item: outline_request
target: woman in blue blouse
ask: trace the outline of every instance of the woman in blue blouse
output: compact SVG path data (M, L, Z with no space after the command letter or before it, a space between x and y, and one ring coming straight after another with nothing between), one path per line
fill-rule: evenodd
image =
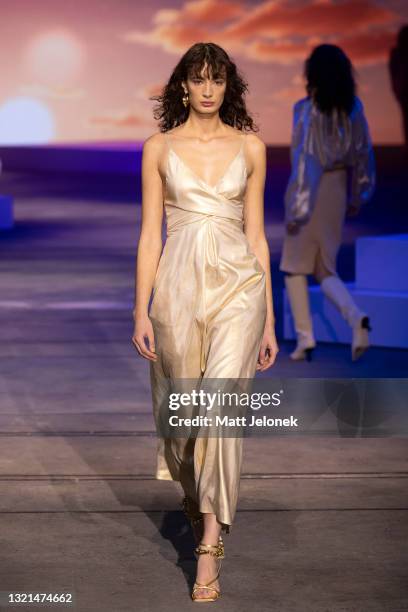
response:
M295 360L310 359L315 345L309 306L307 274L313 274L325 295L334 303L353 330L352 359L357 359L369 346L368 332L371 328L367 314L360 309L336 272L336 260L342 237L342 230L345 216L354 216L371 197L375 186L375 166L371 139L361 100L355 94L355 84L351 62L339 46L324 43L315 48L305 63L308 96L295 103L291 151L292 170L285 196L285 220L286 230L280 267L285 274L285 284L295 324L298 345L290 357Z

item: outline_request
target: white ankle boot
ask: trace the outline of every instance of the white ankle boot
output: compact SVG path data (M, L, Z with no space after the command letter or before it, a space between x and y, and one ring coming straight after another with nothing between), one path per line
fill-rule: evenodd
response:
M339 310L352 329L353 333L351 352L352 360L355 361L366 351L369 346L369 342L368 331L372 329L369 324L369 319L366 313L360 310L344 283L338 276L331 275L322 279L321 286L321 290L332 302Z
M297 336L297 344L296 348L290 355L291 360L311 360L313 349L316 345L313 333L310 311L308 285L306 276L302 274L290 275L285 274L284 280L294 321L295 328Z

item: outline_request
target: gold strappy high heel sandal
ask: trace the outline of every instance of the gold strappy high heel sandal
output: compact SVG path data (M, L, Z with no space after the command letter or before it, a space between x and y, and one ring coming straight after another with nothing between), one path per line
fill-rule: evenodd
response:
M190 522L193 530L195 539L197 544L201 541L204 531L204 525L203 516L201 512L199 511L197 503L191 498L187 496L185 496L182 501L182 508L185 515ZM222 558L224 558L224 544L221 534L219 537L219 543L220 549L222 553Z
M213 586L211 586L218 578L220 574L222 560L224 557L224 553L219 542L219 545L212 545L200 543L195 550L197 556L203 554L209 554L215 557L219 560L219 564L216 576L213 579L206 583L199 583L195 581L191 596L194 602L212 602L217 600L220 596L220 590ZM211 597L197 597L196 594L199 589L208 589L215 594Z

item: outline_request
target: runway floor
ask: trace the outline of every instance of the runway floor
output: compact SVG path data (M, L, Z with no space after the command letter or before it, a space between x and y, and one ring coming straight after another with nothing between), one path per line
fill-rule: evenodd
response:
M0 359L0 431L2 451L0 469L1 538L0 591L37 592L73 591L79 611L125 612L138 610L170 612L194 606L188 597L194 578L193 539L180 508L181 492L176 483L154 480L156 439L151 411L148 363L139 357L131 342L134 270L140 208L124 203L21 197L16 201L16 227L0 236ZM219 609L236 612L247 610L283 612L400 612L408 610L408 446L406 437L282 437L246 439L239 505L235 523L225 539L226 553L221 576L222 599L216 604ZM407 371L406 351L372 348L359 363L350 362L348 346L319 345L314 362L293 364L288 357L293 345L280 339L280 354L275 366L262 376L295 377L403 377ZM271 247L275 303L279 317L282 280L275 272L283 228L272 224L267 227Z

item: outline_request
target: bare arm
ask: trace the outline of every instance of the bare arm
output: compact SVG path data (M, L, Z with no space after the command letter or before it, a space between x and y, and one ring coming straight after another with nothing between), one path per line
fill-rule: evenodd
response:
M154 342L153 331L148 314L148 306L162 249L163 194L162 180L159 171L159 162L162 152L163 142L161 134L155 134L146 140L143 147L142 164L142 211L141 228L137 250L135 288L135 305L133 313L135 324L135 329L133 341L140 354L149 359L156 359L155 353L147 348L145 338L149 339L149 347L154 350Z
M274 326L275 319L273 310L271 277L270 268L270 256L269 247L266 239L264 227L264 193L266 173L266 146L257 136L252 136L247 138L247 153L251 163L252 169L248 179L245 199L244 216L244 231L248 240L251 250L256 256L266 274L267 321Z
M266 145L255 135L249 135L247 139L247 155L251 169L248 177L244 210L244 231L252 252L254 253L265 272L267 314L265 326L265 337L266 341L263 345L263 351L270 347L270 352L274 353L271 360L266 367L261 367L257 369L265 369L273 363L277 350L274 327L275 319L273 304L269 246L265 235L264 222L264 196L266 173ZM265 360L265 354L260 354L260 361L261 365Z

